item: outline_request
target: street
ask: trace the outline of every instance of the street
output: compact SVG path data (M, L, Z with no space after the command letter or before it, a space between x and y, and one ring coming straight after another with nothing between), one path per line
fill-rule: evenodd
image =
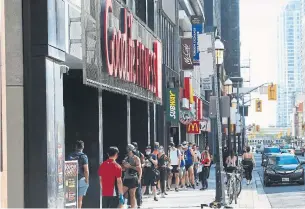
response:
M274 186L268 187L264 187L264 190L273 209L274 208L297 208L304 207L305 203L305 186L297 185L276 185ZM257 167L253 170L258 171L262 181L263 174L263 170L261 166L261 154L256 154L255 157ZM301 161L305 160L305 158L301 156L298 156L300 160Z
M243 182L242 191L238 199L237 205L231 205L235 208L300 208L305 206L305 186L293 185L278 185L264 188L262 179L263 173L263 169L261 165L261 154L255 154L256 167L254 168L252 184L246 185L245 179ZM200 208L201 204L208 204L214 200L215 196L216 181L215 180L215 168L212 166L209 182L209 189L206 191L200 191L198 186L196 190L190 189L186 191L175 192L171 191L165 199L160 198L158 202L154 202L151 197L145 196L142 208ZM298 156L301 161L305 160L303 156Z

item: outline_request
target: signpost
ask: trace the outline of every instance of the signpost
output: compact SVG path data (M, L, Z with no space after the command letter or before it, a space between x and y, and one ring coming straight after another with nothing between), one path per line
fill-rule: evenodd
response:
M65 196L64 194L65 202L65 208L77 208L78 204L78 161L65 161L65 176L64 174L65 180L64 179L65 185L64 187L65 189Z
M202 78L201 81L202 90L207 91L211 91L212 89L212 78L210 77L206 77L208 78Z

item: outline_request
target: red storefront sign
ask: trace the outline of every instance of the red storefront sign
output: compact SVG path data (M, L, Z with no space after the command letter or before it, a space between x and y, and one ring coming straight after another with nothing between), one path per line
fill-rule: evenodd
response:
M193 122L187 125L187 133L198 134L200 134L200 125L199 121L193 121Z
M106 68L109 75L138 85L154 93L158 98L162 98L162 66L161 59L162 55L161 44L157 39L153 42L153 49L151 50L146 47L140 41L132 39L133 15L125 8L121 8L120 13L120 29L110 27L109 20L109 14L113 12L112 0L102 0L101 19L101 28L103 63Z

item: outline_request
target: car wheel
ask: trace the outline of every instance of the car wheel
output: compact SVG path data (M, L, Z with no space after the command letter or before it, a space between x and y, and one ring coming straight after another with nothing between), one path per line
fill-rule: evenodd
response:
M299 185L305 185L304 179L303 181L301 181L300 180Z
M270 182L269 184L265 178L264 180L264 185L265 187L269 187L270 186Z

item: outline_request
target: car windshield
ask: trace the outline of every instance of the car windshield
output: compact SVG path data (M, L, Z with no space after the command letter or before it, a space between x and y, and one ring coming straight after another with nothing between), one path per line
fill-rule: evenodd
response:
M265 148L264 151L264 153L280 153L280 149L278 148Z
M276 156L278 157L273 157L269 159L269 163L273 165L284 165L299 164L299 159L298 161L297 157L293 156Z

